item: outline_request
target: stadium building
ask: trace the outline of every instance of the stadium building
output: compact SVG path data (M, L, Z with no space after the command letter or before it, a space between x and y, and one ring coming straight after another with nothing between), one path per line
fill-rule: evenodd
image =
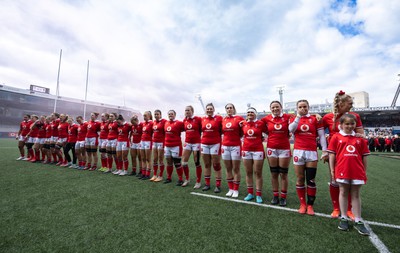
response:
M19 125L22 119L25 114L48 115L54 111L56 102L56 111L60 113L64 113L74 117L81 115L84 116L84 108L86 103L86 118L89 118L90 112L97 112L101 113L105 112L109 113L114 112L118 114L122 114L127 119L134 115L138 115L142 119L141 111L123 106L111 105L102 103L87 101L59 96L51 95L48 88L31 85L29 90L27 89L21 89L4 85L0 85L0 137L13 137L19 129Z

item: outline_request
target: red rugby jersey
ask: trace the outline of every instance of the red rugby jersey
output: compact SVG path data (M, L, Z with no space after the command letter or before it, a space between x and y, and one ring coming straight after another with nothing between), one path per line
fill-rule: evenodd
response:
M256 121L247 121L243 122L242 129L243 134L244 138L243 145L242 147L243 151L263 152L264 150L263 142L263 138L262 134L266 132L267 130L265 123L259 120L254 120Z
M218 115L213 115L215 116L206 116L202 118L202 132L201 143L207 145L212 145L216 144L221 143L222 125L222 117Z
M68 137L67 142L72 143L76 143L78 138L78 131L79 125L75 124L73 124L68 126Z
M61 138L67 138L68 136L68 130L69 124L66 122L60 122L58 125L57 130L58 128L58 137Z
M109 127L108 129L109 123L109 121L104 121L100 123L100 132L99 139L107 139L108 137Z
M60 122L60 119L55 119L57 120L54 120L50 123L52 127L52 136L57 137L59 136L58 131L58 126Z
M78 129L78 141L85 141L85 140L87 133L87 129L88 123L86 122L82 122L84 123L79 124Z
M170 121L166 121L164 128L165 132L165 146L167 147L171 147L180 146L182 145L181 132L185 131L183 122L176 120L173 121L169 120Z
M185 142L191 144L200 143L201 139L201 130L202 126L201 124L202 120L200 117L196 116L195 116L191 118L186 118L183 120L185 132Z
M42 122L39 121L36 125L37 128L38 126L38 138L46 138L46 124Z
M152 141L153 129L153 121L149 120L150 121L146 121L142 122L142 134L141 141Z
M91 138L98 137L98 133L100 130L100 122L98 121L90 121L89 120L87 129L87 133L86 137L89 138Z
M294 142L294 149L313 151L317 151L317 143L316 139L318 135L318 130L323 128L322 121L318 122L318 121L314 115L308 115L300 117L297 128L294 132L295 141ZM289 119L291 124L295 119L295 117Z
M158 120L153 121L153 131L152 140L153 142L164 143L165 136L165 132L164 128L166 121L165 119L159 119L161 120L156 121Z
M118 125L118 136L117 141L129 141L129 135L131 130L131 126L130 124L125 122L125 123L121 124L123 125Z
M333 135L329 144L327 152L336 153L335 179L365 180L366 182L367 178L365 168L362 162L363 156L370 154L366 140L362 138L356 137L352 135L342 135L345 134L341 132L338 134Z
M222 130L223 136L222 145L227 146L240 146L241 144L241 135L242 137L241 127L239 126L239 122L244 121L244 118L240 116L227 116L223 118L222 125Z
M267 143L267 148L278 149L290 149L289 134L289 128L288 130L289 123L289 119L294 116L287 114L281 114L280 116L276 116L269 114L260 120L265 123L267 127L268 136Z
M52 128L51 124L46 124L45 126L46 136L44 137L48 138L51 138L52 136Z
M28 121L22 121L20 124L20 133L21 131L20 135L22 136L26 136L30 131L30 128L33 123L31 120L26 120Z
M131 142L134 143L140 143L142 134L142 124L140 123L136 125L132 125L131 128Z
M110 122L108 126L108 134L107 139L109 140L113 140L117 139L118 135L118 125L117 121L112 121L114 122Z

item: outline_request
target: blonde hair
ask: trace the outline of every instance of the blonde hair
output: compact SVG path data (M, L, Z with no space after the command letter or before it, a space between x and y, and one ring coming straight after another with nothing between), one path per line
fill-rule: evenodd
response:
M351 96L342 91L340 91L336 93L333 101L333 123L332 130L334 130L335 132L337 118L339 114L339 105L344 102L351 98Z

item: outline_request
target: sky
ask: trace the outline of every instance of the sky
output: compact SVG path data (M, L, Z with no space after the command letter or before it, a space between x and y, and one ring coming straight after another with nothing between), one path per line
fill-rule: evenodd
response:
M32 84L50 88L52 95L56 92L58 66L61 48L60 96L84 99L87 64L89 59L88 100L117 105L123 105L143 111L161 109L165 115L170 108L182 114L186 105L193 105L196 113L203 113L198 97L200 95L205 104L212 102L218 112L224 112L224 106L229 102L233 103L238 111L244 112L249 104L259 111L268 111L270 102L279 99L277 88L284 86L283 101L288 102L306 99L312 104L331 102L336 92L343 90L348 93L362 91L369 92L370 106L390 106L399 83L400 63L400 0L377 1L373 0L347 1L311 0L250 0L246 1L148 0L144 1L102 0L46 0L28 1L0 0L0 84L26 89Z

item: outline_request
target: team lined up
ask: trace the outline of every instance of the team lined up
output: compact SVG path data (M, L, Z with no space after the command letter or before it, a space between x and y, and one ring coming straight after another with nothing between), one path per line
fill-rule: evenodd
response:
M316 139L319 138L323 150L321 159L328 161L327 144L324 128L330 131L330 138L339 133L340 117L349 112L352 106L352 98L340 91L335 97L335 112L325 115L322 120L308 113L309 103L305 100L299 100L297 104L297 115L283 114L280 101L274 101L270 104L271 114L258 121L256 108L249 107L245 119L237 115L234 105L229 103L225 106L226 116L215 115L215 107L211 104L206 105L206 116L202 117L194 116L193 106L185 107L185 117L183 121L176 120L176 113L173 109L168 112L168 120L162 118L161 111L155 110L153 119L150 110L143 113L143 122L139 122L137 116L133 116L128 124L121 115L103 113L99 122L97 113L92 113L89 121L84 121L82 117L78 116L75 123L67 115L54 113L50 117L33 115L30 121L27 115L21 125L18 135L21 159L29 159L32 163L41 160L45 163L53 162L60 166L67 166L92 171L97 169L97 150L99 147L101 164L100 171L122 176L130 174L156 182L170 183L174 166L178 177L177 186L188 186L190 182L188 162L192 152L196 168L196 180L194 189L211 190L211 173L213 168L215 175L215 193L221 193L222 172L221 157L226 169L227 182L229 189L225 196L237 198L241 181L240 164L242 160L246 173L247 196L243 200L250 201L254 199L258 204L263 202L262 195L263 183L262 170L266 152L270 168L273 193L272 204L286 206L288 183L287 177L290 160L292 156L289 140L291 132L295 138L293 154L293 162L296 174L296 190L300 203L299 213L314 215L313 206L316 194L316 177L318 157ZM341 212L343 218L348 216L359 222L361 218L361 211L357 210L356 218L351 211L350 197L348 210L340 212L338 177L332 174L330 189L334 210L331 216L337 218ZM362 127L360 117L352 112L356 126L352 129L361 133ZM24 158L24 145L28 148L29 158ZM132 170L129 174L129 152L131 157ZM182 132L186 133L183 147L181 137ZM200 162L200 151L203 159L204 172ZM267 145L265 153L263 143L266 135ZM164 179L164 159L166 163L166 179ZM331 153L336 153L334 147L330 147ZM204 173L204 186L200 185ZM112 170L114 162L117 170ZM72 159L68 153L72 150ZM344 178L349 181L354 178Z

